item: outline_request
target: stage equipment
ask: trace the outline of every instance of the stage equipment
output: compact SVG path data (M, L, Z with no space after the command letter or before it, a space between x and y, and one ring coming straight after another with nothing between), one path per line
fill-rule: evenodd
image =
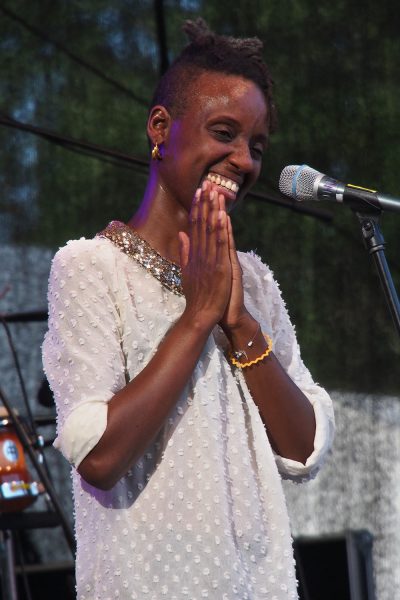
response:
M18 600L15 566L14 562L13 531L20 529L49 527L53 527L61 524L68 544L74 557L75 543L71 527L65 516L62 508L46 470L37 455L38 448L28 435L19 418L13 409L3 390L0 387L0 399L7 412L7 418L14 428L19 443L30 459L39 477L38 489L43 488L54 510L47 512L18 513L14 514L0 515L0 530L2 534L0 542L0 558L1 570L3 575L2 579L3 597L9 600ZM29 496L27 489L23 487L19 490L20 495Z
M346 184L330 177L306 165L291 165L284 168L280 176L279 187L282 193L299 201L317 200L318 201L325 200L332 201L349 205L354 210L364 210L368 207L373 211L389 211L400 212L400 199L394 197L389 195L382 194L374 190L351 184Z
M331 200L347 204L356 214L360 224L365 247L374 260L388 306L398 333L400 336L400 303L385 256L385 242L380 227L380 216L383 210L400 211L400 200L390 196L379 194L375 191L350 184L344 184L321 173L306 165L291 165L284 168L280 176L279 187L282 193L297 200Z
M75 542L71 526L65 515L51 481L43 452L45 445L43 438L36 432L36 424L31 411L19 361L9 328L6 317L0 313L0 321L6 333L20 384L27 415L26 419L22 420L13 407L0 386L0 403L4 408L0 416L0 448L6 456L0 459L0 557L2 597L8 600L18 600L13 533L22 529L28 529L61 526L73 557L75 553ZM39 493L44 493L48 506L48 511L21 512L33 502ZM25 465L25 456L29 457L31 464L37 473L38 481L32 482ZM27 313L36 318L22 320L41 320L42 315L34 315Z
M366 530L350 530L340 533L318 537L310 536L299 537L294 541L297 575L299 582L299 600L376 600L374 585L372 559L372 549L373 539L371 534Z
M44 492L44 486L39 482L34 482L31 477L27 469L23 447L6 410L0 406L0 514L19 511L24 509L29 506L35 501L39 494Z
M76 600L75 585L75 571L73 562L62 562L49 565L27 565L24 569L29 586L29 596L25 593L22 585L19 585L20 593L19 600L54 600L55 595L58 600ZM17 575L18 583L22 584L22 573L17 566Z

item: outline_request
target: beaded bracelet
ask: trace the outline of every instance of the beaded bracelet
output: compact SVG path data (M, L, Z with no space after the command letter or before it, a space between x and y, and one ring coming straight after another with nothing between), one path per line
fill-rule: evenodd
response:
M245 363L242 363L237 360L231 352L229 355L229 357L233 365L241 369L249 367L258 363L265 359L272 351L273 346L271 337L263 332L263 335L268 345L264 353L259 356L253 360Z

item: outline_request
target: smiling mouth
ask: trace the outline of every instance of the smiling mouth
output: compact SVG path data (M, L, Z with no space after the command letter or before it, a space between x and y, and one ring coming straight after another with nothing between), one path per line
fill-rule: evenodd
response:
M234 181L230 179L211 172L209 172L206 177L207 180L221 188L225 192L229 192L229 195L231 198L231 194L235 199L237 193L239 190L239 185Z

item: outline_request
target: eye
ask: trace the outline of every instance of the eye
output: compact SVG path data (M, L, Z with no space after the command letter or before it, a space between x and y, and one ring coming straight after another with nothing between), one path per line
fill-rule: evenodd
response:
M263 157L264 151L264 147L259 145L258 145L251 147L251 153L254 158L261 160Z
M214 128L212 131L216 138L219 140L227 142L232 140L233 138L232 132L228 129L222 128Z

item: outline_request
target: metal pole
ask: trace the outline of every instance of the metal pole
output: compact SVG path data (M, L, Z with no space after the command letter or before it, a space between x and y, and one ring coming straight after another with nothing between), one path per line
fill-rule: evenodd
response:
M2 598L5 600L18 600L17 585L15 569L14 553L12 532L8 530L0 531L0 557L1 579Z
M158 43L159 56L160 68L160 76L162 76L168 68L169 64L168 56L167 41L164 10L164 4L163 0L154 0L154 6L156 27L157 31Z

